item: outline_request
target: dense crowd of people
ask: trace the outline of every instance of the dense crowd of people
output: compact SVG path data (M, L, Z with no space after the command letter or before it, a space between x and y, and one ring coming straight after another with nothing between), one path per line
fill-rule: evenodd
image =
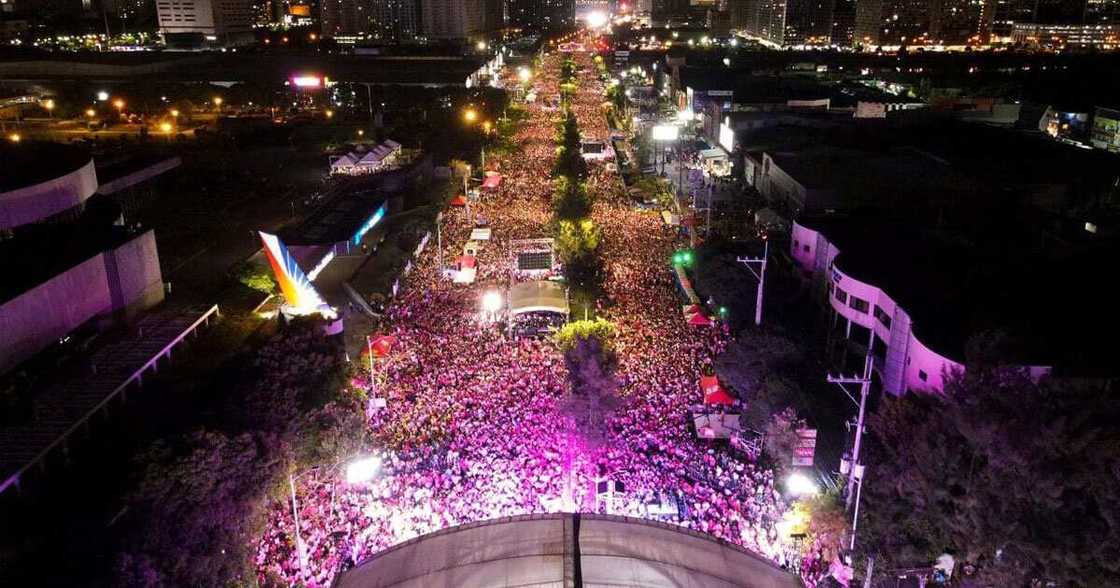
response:
M401 296L389 306L385 333L396 338L394 349L375 363L373 380L363 380L387 405L369 412L370 433L383 457L382 468L371 481L350 485L328 467L298 480L300 543L306 547L305 565L300 562L290 501L275 501L256 553L261 583L327 586L337 573L394 544L446 527L495 517L576 509L665 520L716 536L782 562L785 550L774 528L785 508L770 471L721 444L696 439L689 422L689 406L700 403L699 375L727 343L719 328L689 326L684 320L668 263L678 238L656 213L632 208L618 175L594 164L587 182L594 201L592 217L604 233L602 247L607 273L599 314L616 324L620 407L609 417L607 439L594 445L576 436L561 406L570 387L562 355L548 339L512 338L479 313L482 294L493 289L504 291L511 279L509 241L547 236L551 194L550 173L555 156L555 123L562 113L543 106L559 95L559 66L564 54L547 55L533 82L540 100L526 106L530 114L516 132L517 154L486 163L505 177L501 189L464 209L454 209L444 217L444 251L425 251ZM572 54L585 71L570 105L586 138L607 139L609 131L602 109L603 89L586 54ZM479 273L475 284L454 285L438 273L437 254L450 266L481 217L494 231L478 255ZM618 481L624 489L609 505L596 497L596 481Z

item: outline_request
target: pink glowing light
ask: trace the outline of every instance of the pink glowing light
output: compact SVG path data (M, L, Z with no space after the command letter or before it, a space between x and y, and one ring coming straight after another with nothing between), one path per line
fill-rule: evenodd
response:
M302 88L318 88L322 86L322 78L315 76L297 76L292 79L292 83L296 86Z

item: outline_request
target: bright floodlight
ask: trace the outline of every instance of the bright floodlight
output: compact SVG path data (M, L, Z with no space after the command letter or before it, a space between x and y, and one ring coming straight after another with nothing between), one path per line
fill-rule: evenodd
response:
M601 28L607 24L607 15L599 11L590 12L586 17L586 22L589 27L594 28Z
M813 481L803 474L799 473L793 473L788 476L786 480L786 488L789 493L794 496L811 495L816 495L819 491L817 486Z
M381 459L375 456L361 458L353 461L347 465L345 474L347 483L354 484L364 483L369 481L375 476L381 465Z
M97 100L103 102L108 100L109 98L109 93L106 91L99 91L97 94Z
M518 70L519 79L524 83L529 81L531 77L531 71L527 68L523 67Z
M679 127L672 125L657 125L652 128L652 138L656 141L677 141L679 134Z
M483 310L489 313L496 313L502 308L502 297L500 293L496 291L490 291L485 293L482 299L482 304Z

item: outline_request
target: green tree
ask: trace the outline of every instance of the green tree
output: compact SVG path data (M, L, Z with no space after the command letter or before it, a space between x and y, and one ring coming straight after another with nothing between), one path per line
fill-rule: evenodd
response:
M553 201L553 208L556 219L564 221L577 221L591 215L591 200L583 183L572 179L568 176L558 176L554 182Z
M559 144L555 166L553 172L554 176L567 176L578 181L586 179L588 175L588 166L581 153L581 136L576 118L573 112L569 111L559 125L557 140Z
M239 267L238 274L238 281L249 288L267 294L274 294L277 290L277 284L270 269L257 263L249 262L245 262Z
M1061 385L1052 381L1034 382L1022 371L993 363L971 362L966 373L949 376L943 396L912 395L885 400L870 421L870 436L860 524L860 550L877 558L877 570L927 563L945 550L977 565L980 585L1019 587L1038 582L1077 587L1120 586L1120 498L1114 489L1120 472L1120 436L1115 425L1120 416L1120 398L1099 387Z
M560 411L572 419L576 433L588 448L599 447L607 437L607 422L609 414L621 404L617 394L618 383L614 375L617 365L617 359L613 351L614 325L602 319L587 321L577 321L568 325L557 334L557 340L563 350L572 392L561 402Z
M601 235L599 230L589 218L575 222L563 220L558 223L556 242L558 252L564 267L564 274L569 284L574 288L588 295L600 292L605 273L601 256L598 250Z
M715 369L721 380L737 393L739 397L747 400L747 408L743 415L743 423L746 428L760 432L765 430L773 415L790 408L801 411L806 408L797 379L799 371L803 369L805 358L801 349L789 339L779 335L749 331L743 333L716 358Z
M231 437L220 433L199 432L190 436L181 444L158 443L140 457L144 466L138 488L128 499L130 518L140 527L118 557L116 564L117 575L128 585L154 586L167 585L247 585L255 581L252 546L262 527L267 494L280 471L280 461L268 459L262 438L247 433Z
M569 263L573 260L596 254L601 238L601 232L591 219L585 218L577 221L562 220L558 224L557 236L555 241L560 258L563 263Z
M590 320L580 320L567 323L554 335L555 341L561 350L566 353L572 350L581 339L595 339L599 342L600 348L609 351L613 348L613 342L617 334L616 327L610 322L601 318Z

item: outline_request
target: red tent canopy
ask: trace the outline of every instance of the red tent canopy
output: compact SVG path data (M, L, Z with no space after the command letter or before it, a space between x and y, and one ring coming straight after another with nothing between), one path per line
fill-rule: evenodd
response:
M498 188L502 180L502 176L496 172L494 173L489 173L484 179L481 186L485 190L494 190Z
M703 311L702 307L698 304L691 304L686 310L686 314L691 315L702 313Z
M388 355L395 344L397 338L390 336L378 336L369 343L369 348L375 357L384 357Z
M732 405L735 399L720 385L716 376L702 376L700 380L700 386L703 392L705 404Z
M476 266L476 258L472 256L468 255L461 255L457 261L461 268L472 268Z
M457 194L450 202L450 206L456 206L461 207L466 205L466 200L462 194Z
M698 326L710 326L712 323L712 321L701 313L696 313L691 316L687 321L689 325Z

